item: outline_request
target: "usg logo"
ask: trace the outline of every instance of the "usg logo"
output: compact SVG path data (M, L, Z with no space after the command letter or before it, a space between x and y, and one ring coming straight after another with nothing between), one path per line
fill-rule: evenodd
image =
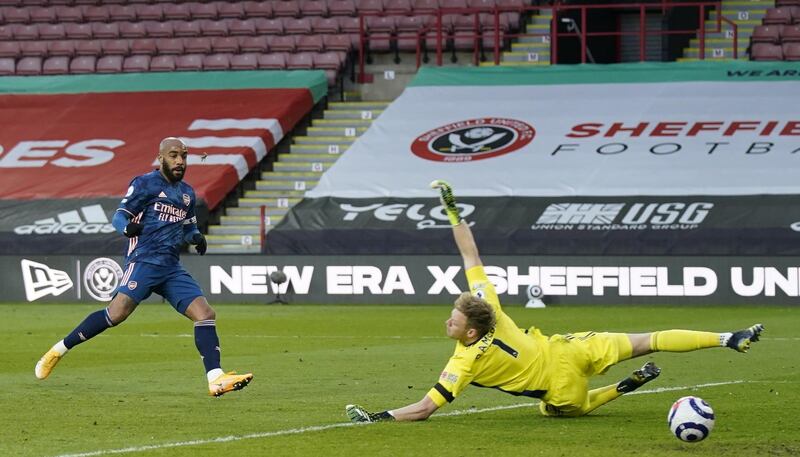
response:
M109 221L101 205L97 204L95 205L85 206L80 208L80 212L77 210L68 211L57 214L56 218L48 218L35 221L30 225L24 225L15 227L14 232L18 235L42 235L57 234L61 233L66 234L86 234L109 233L115 232L113 226Z
M531 228L535 230L640 230L651 229L686 230L698 228L713 208L714 204L709 202L694 202L640 203L562 203L550 204L543 212Z
M83 280L87 293L96 300L101 301L109 301L119 285L123 274L122 270L118 263L111 259L107 258L97 258L88 264L84 271Z
M502 118L479 118L461 121L445 125L426 132L415 139L411 145L411 149L414 154L427 160L447 162L460 162L478 160L494 157L517 150L530 143L536 133L533 127L526 123L518 120Z
M22 273L27 302L31 302L48 295L58 296L72 287L74 283L66 272L51 268L44 264L35 262L27 259L21 259L21 265Z

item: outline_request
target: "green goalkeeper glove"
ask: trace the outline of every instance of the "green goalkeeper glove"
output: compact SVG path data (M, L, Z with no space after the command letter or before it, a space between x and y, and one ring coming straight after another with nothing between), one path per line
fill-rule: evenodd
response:
M435 180L430 183L430 188L437 189L440 191L440 199L445 209L450 222L454 226L459 225L462 219L461 219L450 184L443 180Z
M365 409L358 405L346 405L346 414L351 421L357 423L369 423L381 421L394 420L394 417L387 411L376 413L370 413Z

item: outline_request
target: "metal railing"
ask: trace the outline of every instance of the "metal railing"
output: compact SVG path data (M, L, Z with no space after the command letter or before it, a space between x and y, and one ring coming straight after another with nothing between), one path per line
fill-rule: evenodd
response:
M458 34L459 39L473 39L473 64L478 65L484 50L481 42L487 38L493 38L493 65L500 65L501 41L524 37L541 37L543 42L550 43L550 63L558 64L559 39L577 37L580 41L580 62L585 63L587 59L587 38L594 37L639 35L639 61L646 61L646 40L649 35L697 35L699 39L699 59L705 59L706 34L711 33L722 33L724 23L732 30L733 57L738 58L738 25L722 15L721 1L697 2L667 2L663 0L657 3L566 5L558 3L548 7L534 6L515 7L499 6L488 8L442 8L429 12L435 19L433 24L424 25L416 31L416 64L418 68L429 51L424 44L431 38L430 33L435 34L435 62L437 66L442 66L446 43L444 19L451 15L473 15L473 27L470 32ZM589 12L601 10L638 11L640 28L634 31L613 31L589 32ZM660 10L660 14L665 15L673 8L695 8L699 29L647 30L646 17L654 10ZM549 33L503 32L500 28L501 22L500 18L502 13L518 13L522 19L529 13L552 10ZM365 70L366 58L373 33L367 26L366 18L372 16L389 16L383 13L361 13L359 19L358 82L366 82ZM558 26L562 18L572 20L574 14L581 19L577 31L559 32ZM493 19L492 30L481 30L480 14L491 14ZM713 9L717 10L714 27L709 30L706 26L706 14ZM398 34L394 32L390 38L397 47ZM386 32L381 30L381 38L385 39ZM527 24L518 24L522 29Z

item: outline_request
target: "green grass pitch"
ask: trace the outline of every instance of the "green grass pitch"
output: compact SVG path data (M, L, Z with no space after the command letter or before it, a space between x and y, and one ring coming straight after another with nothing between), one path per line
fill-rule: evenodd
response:
M586 330L634 332L673 328L728 331L763 322L767 330L747 355L720 348L684 354L658 353L648 357L662 367L662 375L635 395L625 396L578 420L540 417L534 401L473 387L426 422L349 425L343 411L346 403L358 403L372 410L396 407L419 400L437 379L454 346L443 334L449 306L304 306L216 305L224 369L254 372L252 385L217 399L208 397L202 365L194 346L191 323L164 304L143 304L128 321L70 352L45 382L34 379L33 368L40 355L98 306L74 305L0 304L0 328L3 339L0 378L0 456L126 455L141 456L339 456L366 455L427 456L515 455L536 456L645 456L800 455L800 385L800 311L790 307L557 307L529 311L518 306L505 308L521 328L536 324L546 334ZM700 443L684 444L671 435L666 424L667 409L675 399L689 394L703 397L715 410L718 423L708 439ZM642 358L615 366L605 375L593 379L592 387L614 383L648 359Z

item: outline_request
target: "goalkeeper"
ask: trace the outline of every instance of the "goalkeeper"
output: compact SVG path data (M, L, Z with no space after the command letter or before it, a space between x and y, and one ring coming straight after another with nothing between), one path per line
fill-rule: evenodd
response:
M456 341L455 350L434 386L417 402L397 409L371 412L358 405L346 405L346 412L351 421L358 422L425 420L439 408L453 401L469 385L492 388L514 395L541 399L540 412L547 416L582 416L656 378L661 370L650 361L620 382L592 390L588 389L588 377L603 373L618 362L659 351L684 352L713 347L728 347L740 352L747 352L751 342L757 342L764 326L757 324L737 332L718 333L684 330L670 330L636 334L588 332L546 336L534 327L522 329L502 310L495 289L485 274L474 239L468 224L462 221L450 185L442 180L431 182L431 187L438 189L451 223L456 244L462 257L470 291L462 293L455 301L450 317L446 322L446 335Z

